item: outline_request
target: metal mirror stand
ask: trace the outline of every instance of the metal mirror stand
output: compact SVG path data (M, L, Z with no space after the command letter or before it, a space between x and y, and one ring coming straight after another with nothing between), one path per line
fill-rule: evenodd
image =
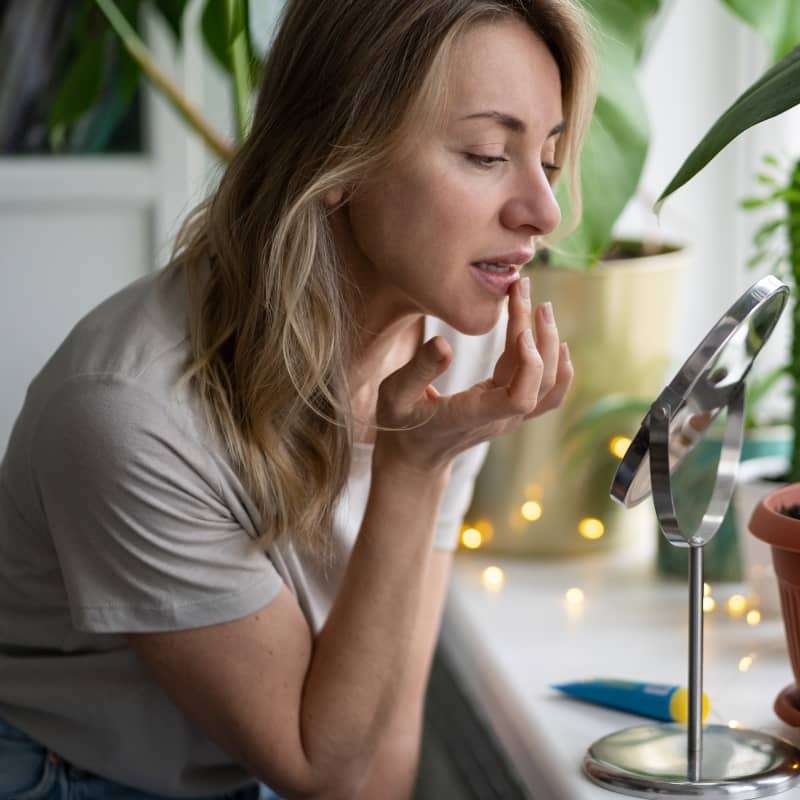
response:
M584 771L592 781L614 792L641 797L697 797L745 800L777 794L798 785L800 778L800 751L788 742L758 731L702 724L703 667L703 549L720 528L733 495L744 435L745 381L753 362L771 334L785 306L789 293L788 287L772 275L757 281L721 318L654 403L616 472L611 492L614 499L630 508L652 494L661 530L672 545L689 549L689 705L688 726L672 723L644 724L613 733L592 743L584 759ZM686 448L682 440L685 425L695 413L709 422L726 409L727 419L711 498L695 531L682 531L672 492L671 474L704 433Z

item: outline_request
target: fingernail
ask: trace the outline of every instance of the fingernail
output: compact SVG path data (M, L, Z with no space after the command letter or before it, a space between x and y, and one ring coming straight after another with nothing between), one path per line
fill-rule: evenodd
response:
M565 341L563 344L565 360L568 362L571 362L571 358L568 344Z
M549 301L543 305L543 314L545 321L552 324L554 321L554 316L551 302Z
M525 300L530 300L530 277L523 277L520 282L521 297Z
M535 345L531 328L526 328L524 332L524 341L527 347L532 350L535 349Z

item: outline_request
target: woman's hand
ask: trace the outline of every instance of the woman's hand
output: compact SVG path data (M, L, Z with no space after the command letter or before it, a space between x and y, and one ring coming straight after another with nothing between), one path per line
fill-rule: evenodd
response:
M461 452L479 443L516 429L522 422L559 406L570 386L574 373L566 344L561 344L554 320L548 320L545 307L538 305L535 316L536 345L531 334L532 312L531 302L523 278L509 289L509 317L505 348L495 367L492 377L458 394L442 397L430 383L448 369L453 353L445 339L437 336L425 343L408 363L385 379L379 389L376 417L379 426L412 429L399 431L377 431L376 453L414 468L429 470L446 466Z

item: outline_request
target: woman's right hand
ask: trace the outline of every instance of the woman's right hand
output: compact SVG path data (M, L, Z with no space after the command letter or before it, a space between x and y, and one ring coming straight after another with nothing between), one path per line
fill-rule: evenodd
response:
M411 428L406 430L378 431L375 449L376 458L384 458L424 472L445 467L461 452L477 444L514 430L524 422L560 405L572 381L573 369L566 344L560 344L556 323L547 319L545 306L539 305L533 315L529 292L524 291L523 277L509 289L509 315L505 348L496 365L492 377L462 392L448 396L441 396L430 383L449 368L453 353L447 341L438 336L425 343L408 363L384 379L379 388L376 417L379 426L395 428ZM531 331L532 316L536 326L536 344Z

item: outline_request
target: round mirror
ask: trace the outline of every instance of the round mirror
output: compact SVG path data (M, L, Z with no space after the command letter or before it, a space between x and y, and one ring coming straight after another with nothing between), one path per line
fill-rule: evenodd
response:
M633 507L653 493L662 530L673 543L685 546L689 538L699 536L705 542L716 532L727 509L733 489L743 435L744 383L755 359L770 336L790 296L788 287L774 276L766 276L751 286L717 322L655 401L617 469L611 488L611 498L628 507ZM686 491L675 492L682 485Z

